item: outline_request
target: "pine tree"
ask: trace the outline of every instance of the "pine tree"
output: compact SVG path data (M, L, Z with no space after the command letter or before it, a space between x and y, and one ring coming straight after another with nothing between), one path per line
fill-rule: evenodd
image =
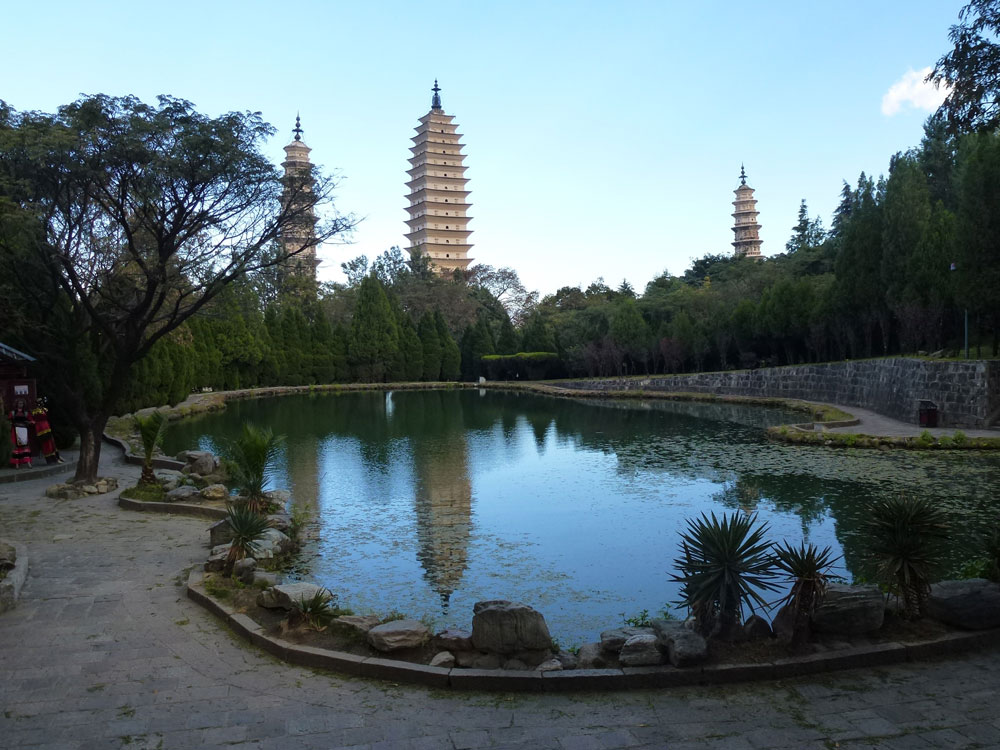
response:
M556 344L551 329L545 323L540 314L535 314L529 321L524 331L522 345L522 350L526 352L556 352Z
M440 310L434 310L434 321L442 351L441 368L441 381L457 381L461 374L461 353L458 345L448 330Z
M424 370L423 348L421 340L410 316L404 313L403 325L400 330L400 352L402 356L404 369L403 374L406 381L415 382L421 380Z
M423 365L423 371L422 380L429 382L434 382L441 379L442 348L433 313L425 313L419 322L418 334L422 345Z
M505 315L500 325L500 329L496 345L496 353L504 355L509 354L515 354L518 350L518 341L516 333L509 317Z
M394 364L399 358L399 331L389 301L381 284L373 273L365 277L359 286L357 304L352 322L349 349L349 360L357 380L364 382L386 382L394 372Z

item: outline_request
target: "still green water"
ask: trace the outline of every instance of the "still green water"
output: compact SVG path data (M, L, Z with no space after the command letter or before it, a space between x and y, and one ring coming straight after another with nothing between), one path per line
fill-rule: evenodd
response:
M754 511L769 525L771 540L810 541L843 555L834 572L846 578L868 574L860 530L867 501L890 492L932 496L946 509L955 533L953 564L968 554L978 529L1000 510L1000 457L977 452L894 452L790 446L766 441L764 427L803 419L801 415L768 408L669 402L580 401L484 390L318 394L228 403L226 411L171 425L165 442L168 454L196 446L218 452L245 420L267 426L287 438L282 458L274 470L270 485L291 490L294 506L309 514L308 541L290 575L324 584L357 612L397 610L413 617L429 617L439 625L469 626L474 601L504 598L539 608L562 645L586 642L644 609L654 613L678 598L678 586L669 581L685 521L703 512Z

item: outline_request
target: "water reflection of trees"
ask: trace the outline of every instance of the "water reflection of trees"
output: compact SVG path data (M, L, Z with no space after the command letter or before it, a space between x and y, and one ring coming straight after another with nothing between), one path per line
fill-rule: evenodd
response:
M232 403L224 414L170 428L180 447L191 446L210 423L213 434L235 434L244 419L270 425L276 433L292 435L288 468L293 485L305 484L317 443L332 435L355 442L370 471L387 472L396 461L412 461L419 558L429 584L446 600L465 572L471 527L471 481L469 477L469 435L477 435L476 457L502 462L515 453L527 433L540 453L548 441L614 456L620 472L631 477L646 471L724 484L714 499L726 507L750 510L765 502L781 512L798 514L804 534L828 512L835 520L835 533L843 549L847 568L857 571L864 569L862 536L866 505L876 497L891 492L929 493L939 498L960 538L970 539L977 524L998 511L997 480L1000 463L995 457L932 455L806 448L767 443L760 427L790 418L785 412L738 405L677 402L582 401L489 391L462 390L305 396Z

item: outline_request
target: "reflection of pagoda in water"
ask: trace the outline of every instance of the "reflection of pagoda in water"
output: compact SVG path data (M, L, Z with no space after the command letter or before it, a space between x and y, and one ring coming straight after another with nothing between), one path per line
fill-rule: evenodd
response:
M450 597L459 585L466 569L471 526L472 485L469 473L465 429L459 404L450 402L424 414L425 439L413 443L413 463L415 478L415 502L418 550L417 557L423 568L425 578L441 599L443 611L447 610Z
M441 598L443 608L447 609L450 596L458 586L467 566L467 554L471 528L471 481L469 477L464 444L460 450L452 450L434 457L432 461L416 461L417 481L415 502L417 519L418 559L424 568L426 579Z

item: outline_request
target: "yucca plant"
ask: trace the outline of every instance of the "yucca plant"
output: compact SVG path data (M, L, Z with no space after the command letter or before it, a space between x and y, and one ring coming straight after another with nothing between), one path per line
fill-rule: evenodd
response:
M944 513L928 498L910 498L900 496L874 502L868 508L867 530L870 554L876 563L878 575L888 587L889 592L902 599L904 615L913 619L922 615L933 575L942 563L946 549L947 532Z
M789 606L794 614L792 644L797 645L805 641L809 632L810 618L825 592L829 570L837 558L833 558L829 545L821 550L816 545L803 542L796 548L787 542L775 548L774 563L777 570L785 575L792 584L790 592L776 603L782 606Z
M272 466L280 456L283 437L274 435L270 428L262 428L249 423L244 423L240 437L228 444L226 453L233 483L238 487L247 507L258 513L263 513L267 508L267 501L264 494L267 480Z
M161 412L155 411L148 416L144 417L136 416L134 422L142 443L143 451L143 466L139 482L140 485L156 485L156 480L152 463L155 451L162 442L167 427L167 419Z
M297 616L308 623L311 628L320 632L324 631L332 621L335 615L332 605L335 597L328 591L322 588L311 597L302 596L299 600L293 602L294 611Z
M766 603L759 592L776 588L772 582L774 562L768 553L771 545L763 539L768 529L767 524L758 524L756 514L751 516L738 512L717 518L714 513L687 522L688 531L681 534L681 556L674 561L680 573L671 579L682 584L682 606L688 606L695 618L698 630L704 635L718 635L725 638L732 637L741 621L744 605L753 611L756 604L766 608Z
M226 574L231 574L235 563L239 560L254 556L259 548L257 544L271 525L270 520L246 505L238 505L230 504L227 508L227 520L232 531L233 535L226 561Z

